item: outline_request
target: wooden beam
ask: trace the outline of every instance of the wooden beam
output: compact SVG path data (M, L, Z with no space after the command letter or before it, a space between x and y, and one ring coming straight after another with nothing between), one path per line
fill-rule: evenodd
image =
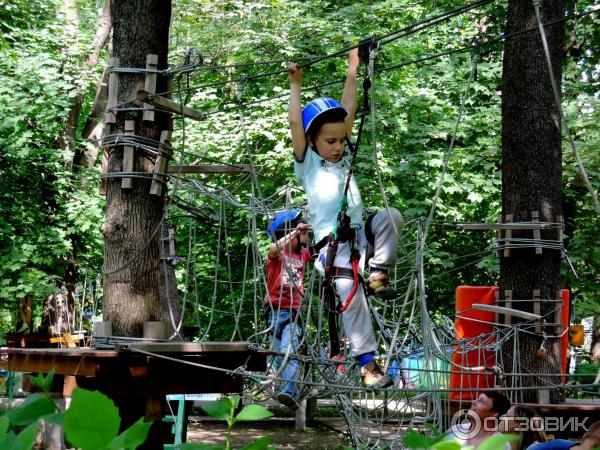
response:
M497 223L498 227L497 232L497 239L498 245L496 249L496 257L500 258L501 254L500 250L498 246L499 246L503 236L502 230L500 227L501 224L502 226L503 218L500 214L498 217L497 215Z
M489 223L460 223L456 225L458 229L471 230L479 230L483 231L492 230L538 230L547 229L557 226L550 223L540 223L538 219L537 223L534 222L530 223L526 222L518 223L495 223L497 224ZM497 220L501 221L501 217Z
M556 293L556 303L560 302L560 307L556 308L554 312L554 322L561 325L555 327L555 334L561 334L564 330L564 329L569 327L569 323L563 323L562 316L562 311L564 307L563 292L559 289Z
M108 90L107 109L105 115L105 123L116 123L116 112L112 109L117 106L118 98L118 94L119 80L117 72L109 72L108 81ZM119 67L119 58L111 57L109 60L109 69Z
M224 174L229 173L253 173L253 166L250 164L239 164L237 165L193 165L171 166L167 167L167 173L172 174L216 174L220 173Z
M512 234L512 230L510 229L506 229L505 240L505 246L503 254L504 257L510 257L511 253L511 250L509 246L511 242ZM513 219L513 214L507 214L505 218L507 224L508 223L512 223Z
M154 195L161 196L163 189L163 185L167 179L164 175L169 159L169 155L164 155L163 152L170 146L170 142L172 131L168 130L161 131L159 149L160 151L156 159L153 176L150 189L150 195Z
M473 310L494 312L498 313L505 314L505 316L517 317L522 318L528 320L537 320L541 319L541 315L526 312L506 307L484 304L473 304L472 307Z
M136 96L138 101L151 104L157 109L171 113L183 115L185 117L199 121L204 119L204 114L201 112L189 107L180 104L161 96L151 96L147 91L139 90Z
M151 94L156 94L157 72L146 72L145 79L145 91ZM143 121L154 121L154 107L150 104L144 102ZM146 57L146 69L151 70L156 70L158 63L158 55L154 54L148 54Z
M130 173L134 171L134 146L124 146L123 155L123 172ZM125 120L125 135L134 135L135 131L135 121L131 120ZM133 188L133 178L124 177L122 180L122 189L129 189Z
M128 348L141 350L153 353L199 353L244 352L248 351L250 343L245 341L240 341L236 342L204 342L200 343L184 342L172 342L150 343L132 343L127 345Z
M532 221L534 224L537 223L539 224L539 212L537 211L532 211ZM533 235L534 239L540 241L541 239L541 234L539 229L533 229ZM538 254L542 254L542 247L540 243L538 242L535 246L535 253Z
M541 317L541 300L540 302L541 290L539 289L534 289L533 292L533 312ZM535 333L541 334L542 329L541 325L541 321L538 321L535 328Z
M511 309L512 305L512 290L505 290L504 295L505 300L504 304L506 308ZM512 323L512 317L509 315L504 315L504 321L505 325L511 325Z
M565 256L563 237L564 221L563 216L561 215L557 215L555 220L559 223L557 240L560 242L561 246L561 258L564 258Z

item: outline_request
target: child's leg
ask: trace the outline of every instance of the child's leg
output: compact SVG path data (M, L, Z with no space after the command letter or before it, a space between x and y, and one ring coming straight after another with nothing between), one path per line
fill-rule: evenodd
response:
M377 348L377 343L374 336L370 313L364 292L362 286L359 286L354 297L349 306L342 314L342 318L345 334L349 341L352 356L357 357L366 353L375 352ZM335 287L343 306L354 285L353 279L344 278L337 278L335 281Z
M372 234L374 238L374 253L369 262L370 269L387 271L395 266L397 249L399 241L398 237L400 234L404 224L404 220L400 212L395 208L392 207L388 210L384 209L375 214L370 222L370 230ZM366 230L367 237L370 231Z
M375 359L375 352L377 348L377 343L374 336L372 325L371 318L363 288L360 286L347 309L342 314L342 319L345 333L350 343L351 355L356 358L360 366L361 382L363 386L372 389L376 389L388 387L394 382L384 374L381 368ZM352 290L353 280L344 278L340 278L335 280L337 291L344 304L347 297Z
M270 349L275 352L280 353L281 351L281 333L277 325L278 321L277 318L278 314L276 305L273 310L269 310L268 315L268 325L270 328L271 344ZM275 356L270 371L276 372L281 364L282 356Z
M290 357L288 357L287 362L281 374L281 378L288 380L298 380L300 372L300 364L298 360L293 357L298 353L298 351L301 335L300 323L292 321L283 327L280 350L283 353L289 353ZM297 385L293 382L284 382L281 391L289 394L295 399L297 399L299 394Z

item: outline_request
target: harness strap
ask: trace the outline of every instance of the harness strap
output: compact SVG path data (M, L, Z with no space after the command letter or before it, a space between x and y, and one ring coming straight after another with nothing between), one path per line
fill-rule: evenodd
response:
M372 228L372 222L374 217L376 213L371 213L373 214L369 214L365 222L365 236L368 242L372 246L374 246L375 237Z
M346 301L344 305L340 310L340 313L344 312L350 305L357 291L359 285L359 281L358 266L360 256L357 258L354 251L351 260L353 269L352 269L354 281L353 288Z
M338 328L337 324L338 314L335 309L336 305L336 301L333 288L330 282L326 282L323 286L323 293L324 301L328 306L328 320L329 342L329 357L333 357L340 354L340 341Z

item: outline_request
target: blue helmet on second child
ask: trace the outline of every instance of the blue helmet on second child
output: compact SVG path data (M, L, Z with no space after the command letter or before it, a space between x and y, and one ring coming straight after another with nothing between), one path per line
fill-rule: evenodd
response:
M282 238L286 233L292 231L296 227L298 223L303 222L302 213L300 210L294 209L277 212L274 217L272 222L267 226L267 233L270 237L278 239Z
M304 132L307 134L311 126L316 119L326 113L330 114L333 113L337 113L341 119L347 115L346 109L336 100L331 98L321 97L312 101L305 106L302 112L302 117Z

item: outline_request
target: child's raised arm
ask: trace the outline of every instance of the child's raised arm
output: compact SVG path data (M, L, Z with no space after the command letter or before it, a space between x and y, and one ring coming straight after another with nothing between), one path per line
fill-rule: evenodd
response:
M301 93L302 75L302 71L299 65L295 63L291 63L288 67L290 83L289 112L289 122L293 149L296 159L301 160L303 159L306 146L306 141L302 119Z
M360 62L358 47L349 51L349 63L341 102L348 114L345 119L346 132L349 139L352 134L352 130L357 107L357 73Z
M271 244L269 249L268 256L272 258L276 258L279 254L281 252L285 251L286 248L290 246L291 241L301 234L308 234L309 225L305 223L299 223L296 228L286 235L281 238L276 242Z

